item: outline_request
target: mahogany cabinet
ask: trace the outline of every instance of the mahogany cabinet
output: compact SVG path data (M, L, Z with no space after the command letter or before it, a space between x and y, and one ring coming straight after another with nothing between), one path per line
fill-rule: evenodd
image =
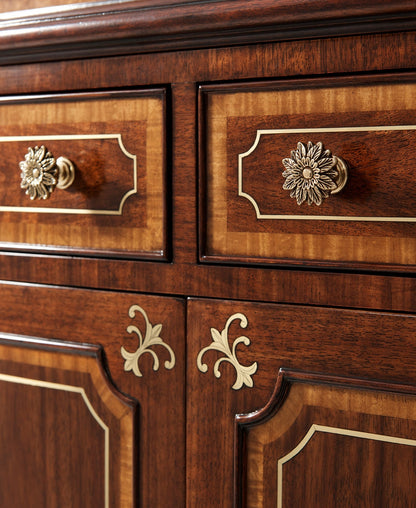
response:
M412 1L266 0L123 0L113 1L5 0L0 9L0 506L15 508L139 508L247 508L412 506L416 501L416 259L415 158L416 114L416 7Z

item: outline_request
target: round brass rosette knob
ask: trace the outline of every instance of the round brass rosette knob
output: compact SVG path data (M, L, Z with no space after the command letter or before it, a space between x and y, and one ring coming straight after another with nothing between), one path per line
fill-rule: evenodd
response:
M51 193L54 191L55 187L59 189L66 189L73 183L75 175L75 170L71 161L64 157L59 157L56 161L51 153L47 151L46 147L42 145L41 147L36 146L33 148L30 146L24 160L19 163L21 174L21 187L30 198L31 200L38 199L48 199Z
M310 205L313 203L320 206L324 198L326 198L331 194L339 193L344 187L347 181L348 175L348 169L347 164L342 158L332 155L330 150L324 150L322 142L315 144L309 141L306 147L301 141L297 145L297 149L291 151L290 158L286 158L282 160L285 170L282 174L286 179L283 185L283 189L290 190L290 197L295 198L299 206L305 201Z

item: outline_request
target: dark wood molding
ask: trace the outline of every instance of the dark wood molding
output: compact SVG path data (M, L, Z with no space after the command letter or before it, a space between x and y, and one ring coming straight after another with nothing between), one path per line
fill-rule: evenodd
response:
M255 412L235 415L235 427L237 432L264 423L276 414L287 397L291 386L295 383L324 384L332 386L338 386L344 388L368 390L416 395L416 387L413 385L394 382L387 382L370 379L327 374L316 372L310 372L293 369L289 369L282 367L278 373L275 386L272 394L266 405Z
M337 0L236 0L232 2L225 0L193 0L173 5L171 0L135 0L109 4L100 2L95 6L91 3L80 4L59 8L36 9L0 15L0 64L140 53L259 43L283 40L393 31L416 30L416 8L413 0L381 2L370 0L364 4L358 0L341 1Z

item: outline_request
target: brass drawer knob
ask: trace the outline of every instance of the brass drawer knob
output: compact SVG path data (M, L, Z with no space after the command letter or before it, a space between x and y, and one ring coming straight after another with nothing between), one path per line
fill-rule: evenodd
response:
M51 153L47 151L46 147L42 145L41 147L36 146L33 148L29 146L25 159L19 163L21 171L21 188L26 189L25 193L32 199L47 199L57 186L58 189L66 189L73 183L75 175L75 170L71 161L64 157L59 157L56 161Z
M295 198L299 206L306 200L309 206L313 203L319 206L322 202L323 198L327 198L331 194L335 194L341 191L344 187L347 181L348 173L347 163L341 158L331 154L330 150L324 150L323 145L320 141L314 145L310 140L305 147L304 143L298 142L297 149L291 151L290 158L286 158L282 160L285 170L282 174L286 179L283 185L283 189L290 190L290 197Z

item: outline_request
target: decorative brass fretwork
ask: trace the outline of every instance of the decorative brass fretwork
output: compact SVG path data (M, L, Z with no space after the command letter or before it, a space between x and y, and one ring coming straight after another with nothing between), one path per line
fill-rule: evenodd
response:
M142 374L139 368L138 362L140 357L146 353L150 354L153 358L153 370L156 371L159 369L159 360L157 355L151 348L158 345L166 348L170 355L170 360L165 361L165 369L172 369L175 365L176 360L175 355L171 347L163 341L160 335L162 328L162 324L152 325L149 320L145 311L139 305L132 305L129 310L129 314L130 318L134 319L137 312L141 313L144 318L146 325L146 330L144 339L139 329L134 325L130 325L126 328L128 333L136 333L139 339L139 346L136 351L132 353L127 351L122 345L121 350L121 356L125 359L124 368L125 371L132 371L137 377L142 377Z
M214 374L216 378L221 378L221 373L218 368L222 362L226 361L233 365L236 370L237 378L232 388L235 390L241 389L244 384L248 387L253 387L253 381L251 376L257 371L257 361L249 366L242 366L238 361L236 357L236 349L239 343L243 343L248 347L250 344L250 339L245 336L241 336L235 339L231 350L229 345L228 336L228 332L230 325L234 320L239 319L241 328L247 328L248 321L245 315L241 313L235 313L227 321L224 329L221 333L216 328L211 328L211 334L213 341L210 345L202 349L199 353L197 359L197 365L199 370L205 374L208 370L208 365L202 362L203 355L209 350L215 350L227 356L218 359L214 366Z
M309 141L306 147L301 141L297 145L297 149L291 151L291 157L282 160L285 170L282 174L286 179L283 185L283 189L291 190L290 197L295 198L299 206L305 201L309 204L321 205L323 198L327 198L331 194L338 193L344 187L347 180L347 164L340 158L332 155L330 150L324 150L322 142L315 144Z
M68 188L74 182L75 171L74 167L70 160L64 157L60 157L56 160L43 144L41 147L36 146L33 148L30 146L24 160L19 163L21 171L21 188L25 189L25 193L29 196L31 200L38 199L48 199L55 188L64 189Z

